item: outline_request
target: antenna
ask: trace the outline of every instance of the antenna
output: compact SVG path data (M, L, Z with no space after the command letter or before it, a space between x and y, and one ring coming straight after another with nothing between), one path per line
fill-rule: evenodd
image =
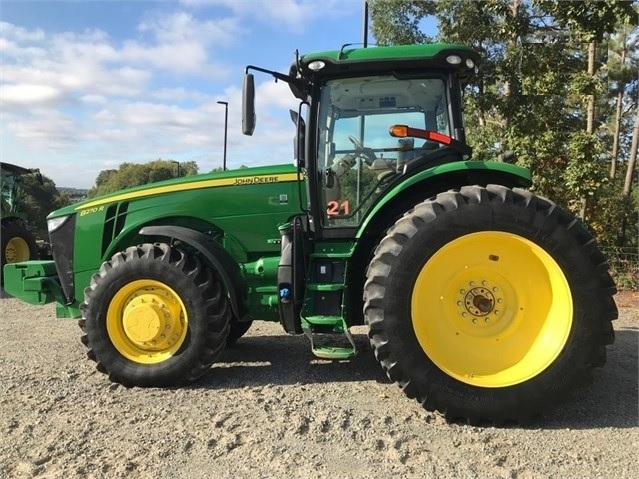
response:
M367 49L368 43L368 39L367 41L368 33L368 2L367 0L363 0L363 17L362 21L363 25L363 29L362 33L363 37L363 47Z

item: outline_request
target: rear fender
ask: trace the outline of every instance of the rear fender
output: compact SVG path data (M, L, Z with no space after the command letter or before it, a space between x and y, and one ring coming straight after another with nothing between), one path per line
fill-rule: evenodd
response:
M389 226L388 221L397 219L397 214L402 214L417 203L446 190L474 184L486 185L492 183L504 185L510 187L530 187L532 183L530 170L511 164L498 162L458 161L440 165L420 171L397 184L388 191L384 195L373 208L358 231L356 237L360 238L376 224L385 227Z
M198 231L178 226L159 226L145 226L138 232L144 236L165 237L185 243L194 248L207 259L210 264L218 273L229 295L234 315L240 320L246 316L247 312L242 296L246 289L238 264L224 248L208 236Z

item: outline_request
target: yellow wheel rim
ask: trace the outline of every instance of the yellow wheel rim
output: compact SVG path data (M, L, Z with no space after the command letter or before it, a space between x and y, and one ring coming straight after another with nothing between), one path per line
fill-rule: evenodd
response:
M426 263L420 272L414 287L411 300L413 326L420 345L431 360L447 374L467 384L482 387L507 387L527 381L544 371L558 356L564 348L572 326L573 309L570 289L564 274L552 257L536 244L520 236L503 232L479 232L463 236L442 247Z
M5 258L7 263L14 263L26 261L30 260L30 251L28 243L22 237L17 237L10 239L5 248Z
M179 296L165 284L152 280L138 280L127 284L115 294L108 307L106 323L109 337L115 348L126 358L137 363L146 364L155 364L169 359L181 346L186 338L188 319L185 306Z

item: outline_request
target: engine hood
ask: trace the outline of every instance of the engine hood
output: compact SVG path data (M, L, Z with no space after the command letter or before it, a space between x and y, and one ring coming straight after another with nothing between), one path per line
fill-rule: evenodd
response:
M118 201L138 199L152 196L169 194L174 192L207 188L219 186L259 184L277 181L284 176L297 175L297 168L293 165L276 165L270 166L243 168L218 172L202 174L162 181L130 188L82 201L57 210L49 214L47 219L73 214L79 210L84 210Z

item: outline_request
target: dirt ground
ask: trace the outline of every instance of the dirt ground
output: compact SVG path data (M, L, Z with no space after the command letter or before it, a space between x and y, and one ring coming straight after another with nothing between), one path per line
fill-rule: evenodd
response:
M576 400L527 427L491 428L446 423L440 415L427 412L390 383L375 360L363 328L355 328L356 340L362 352L352 361L336 362L313 359L306 337L286 336L277 324L255 324L248 334L228 350L200 382L184 389L127 389L109 382L86 357L76 321L55 319L54 306L34 307L10 298L0 299L0 478L324 478L562 478L639 478L638 358L639 328L639 292L623 292L616 296L621 318L615 322L616 342L608 349L608 365L596 373L594 385Z

